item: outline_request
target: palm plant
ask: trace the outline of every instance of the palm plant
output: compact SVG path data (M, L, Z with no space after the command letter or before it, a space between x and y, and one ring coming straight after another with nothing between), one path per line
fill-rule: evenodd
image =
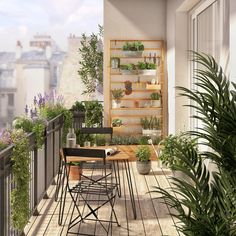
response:
M192 90L182 87L178 87L181 91L181 95L186 97L192 101L189 106L195 109L197 113L191 117L202 122L203 126L194 131L188 132L198 139L199 143L207 146L209 150L200 152L194 145L187 149L182 146L180 142L174 142L175 158L180 160L173 164L174 169L182 172L192 180L178 179L172 176L173 192L157 187L154 191L162 194L162 199L172 208L176 210L173 215L182 222L175 227L186 236L229 236L236 235L236 141L236 92L230 89L230 84L223 72L216 62L213 57L203 54L192 52L193 57L192 60L199 66L196 70L195 79L195 86L201 89L196 90ZM203 162L205 158L213 160L217 167L217 172L210 173ZM236 85L232 83L234 90Z

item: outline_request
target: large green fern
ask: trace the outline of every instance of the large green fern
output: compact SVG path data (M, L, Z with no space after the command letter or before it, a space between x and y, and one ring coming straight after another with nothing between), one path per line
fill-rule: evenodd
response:
M191 131L190 134L200 138L201 142L208 147L208 151L200 152L197 148L193 146L188 149L183 148L179 142L174 143L176 151L175 155L180 161L176 162L174 169L181 171L186 175L186 179L178 179L172 176L172 189L168 190L156 187L154 191L160 193L163 201L175 210L173 214L179 221L176 228L186 236L232 236L236 235L236 137L236 94L234 90L230 91L230 84L223 72L221 67L218 66L213 57L192 52L193 60L198 66L195 77L195 86L201 89L195 90L190 90L183 87L178 87L181 91L182 95L192 100L190 107L196 109L197 113L192 117L202 121L203 126L199 128L195 131ZM210 178L210 174L203 161L205 158L214 160L218 168L217 172L212 172L212 178ZM235 90L236 85L232 84Z

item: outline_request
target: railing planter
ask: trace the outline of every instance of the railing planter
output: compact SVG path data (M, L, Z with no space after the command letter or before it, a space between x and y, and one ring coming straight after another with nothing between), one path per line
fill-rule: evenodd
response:
M47 196L47 190L49 186L53 182L58 170L59 150L62 144L61 140L63 123L64 122L63 115L60 115L49 121L46 130L45 141L42 149L38 149L36 143L36 139L34 133L29 133L27 136L29 144L30 156L30 162L29 166L30 170L29 202L30 210L30 215L37 214L37 208L38 204L43 197ZM13 153L14 144L12 144L0 151L0 236L20 235L22 233L12 228L11 217L10 212L12 211L10 201L10 194L13 189L14 185L12 183L13 176L12 171L13 162L11 161L11 157Z

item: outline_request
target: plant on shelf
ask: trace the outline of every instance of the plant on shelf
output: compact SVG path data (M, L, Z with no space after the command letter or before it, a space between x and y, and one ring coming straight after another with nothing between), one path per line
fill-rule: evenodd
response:
M120 100L124 95L123 90L121 89L115 89L111 91L112 97L113 97L112 106L114 108L120 108L121 101Z
M110 65L112 69L118 69L120 66L120 58L118 57L111 57Z
M148 75L156 75L156 69L157 65L153 63L143 62L138 62L137 67L139 71L139 74Z
M103 37L103 29L100 25L99 28L99 34L95 34L93 33L89 36L82 34L81 41L80 40L81 46L81 48L79 48L79 52L81 56L81 60L79 61L80 67L79 71L78 72L80 76L80 78L85 87L83 94L90 94L95 92L96 88L99 84L102 85L103 83L103 55L102 42L101 38Z
M146 117L140 119L140 122L142 127L142 131L143 135L159 135L159 137L161 133L160 128L161 130L161 123L160 119L155 116L151 116L150 118Z
M113 119L112 122L112 127L119 127L123 125L123 123L121 119L117 118L118 119Z
M152 107L160 107L161 105L161 97L160 93L156 92L154 94L153 92L150 96L152 105Z
M135 74L136 72L136 65L132 63L130 63L126 64L120 65L120 69L122 74Z
M144 51L144 46L142 42L138 41L139 42L135 42L129 43L131 42L126 42L123 46L123 51Z
M235 200L236 192L236 104L236 83L230 84L222 69L216 62L214 58L205 54L201 54L192 52L192 60L196 64L195 77L195 85L192 90L182 87L177 88L181 90L181 94L191 100L186 104L195 110L193 118L201 122L201 125L197 130L187 132L196 139L199 148L185 148L177 140L174 144L174 157L179 160L172 165L174 169L180 171L186 175L191 179L192 185L184 179L179 179L173 176L171 183L173 191L168 191L157 186L154 191L161 195L164 202L168 204L173 210L173 214L179 221L176 226L180 233L187 236L192 235L204 236L207 235L228 236L235 235L236 229L236 204ZM214 171L207 166L204 160L213 161L215 166Z
M103 117L103 106L99 101L95 100L93 101L86 101L85 104L85 108L86 112L85 113L85 123L86 127L94 127L94 126L98 127L102 127Z
M141 57L142 55L143 50L144 52L144 46L142 42L126 42L123 46L123 52L126 57Z
M140 174L144 174L144 175L149 173L151 169L151 159L150 161L151 156L151 152L149 146L145 145L139 146L135 153L136 159L137 157L137 161L136 163L137 169Z

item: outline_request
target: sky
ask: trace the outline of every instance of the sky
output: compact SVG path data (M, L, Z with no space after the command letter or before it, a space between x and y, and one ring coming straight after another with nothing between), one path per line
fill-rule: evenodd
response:
M62 50L67 50L67 38L71 33L79 36L84 32L88 34L98 31L98 24L103 25L103 0L0 0L0 51L14 51L17 39L21 41L24 50L29 50L29 40L36 34L50 34Z

